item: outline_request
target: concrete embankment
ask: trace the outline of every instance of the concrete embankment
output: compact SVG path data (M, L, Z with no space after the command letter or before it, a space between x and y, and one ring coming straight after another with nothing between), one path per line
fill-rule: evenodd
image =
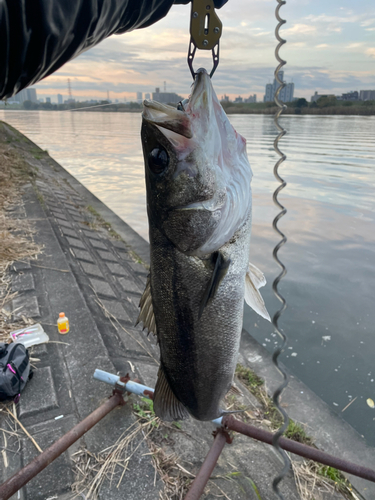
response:
M146 282L149 260L149 244L47 154L10 126L0 123L0 146L18 153L32 174L24 184L20 195L9 214L30 222L34 229L34 240L45 248L36 260L14 263L10 270L14 292L18 292L7 307L15 320L26 317L42 324L52 342L34 348L33 357L37 359L34 378L28 383L17 407L18 418L43 450L97 407L110 393L109 388L91 379L95 368L122 374L127 373L154 388L158 367L158 349L155 340L134 326L138 313L138 303ZM60 500L72 498L71 485L79 483L86 493L106 455L105 450L114 445L129 428L144 425L149 433L147 437L140 430L129 448L123 449L116 476L112 481L106 473L97 497L104 500L173 498L168 482L182 493L199 468L212 442L212 424L187 420L177 426L160 424L152 419L152 410L140 407L141 402L133 397L125 406L115 410L84 436L76 446L57 460L14 497L23 500L55 498ZM238 434L232 445L226 447L202 498L211 499L221 495L231 499L274 499L271 482L281 469L281 462L272 447ZM306 424L307 432L323 451L375 469L375 450L367 446L359 435L301 382L291 376L291 381L282 401L293 420ZM281 381L265 349L243 331L239 361L265 380L270 391ZM0 443L7 456L7 466L0 470L0 482L9 477L38 453L27 435L17 433ZM375 484L350 477L355 489L367 500L375 498ZM288 500L299 499L294 477L291 472L280 487ZM251 409L250 415L256 415L261 403L239 383L244 396L239 403ZM71 330L65 337L60 336L55 325L60 310L70 318ZM318 493L316 498L344 498L331 491ZM0 415L0 428L6 427L5 417ZM86 466L86 479L78 472Z

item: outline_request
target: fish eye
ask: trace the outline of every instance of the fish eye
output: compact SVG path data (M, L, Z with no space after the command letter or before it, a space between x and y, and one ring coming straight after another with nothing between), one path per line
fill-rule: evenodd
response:
M160 174L166 170L169 164L169 156L166 150L161 147L157 147L152 150L149 154L148 159L148 165L151 171L155 174Z

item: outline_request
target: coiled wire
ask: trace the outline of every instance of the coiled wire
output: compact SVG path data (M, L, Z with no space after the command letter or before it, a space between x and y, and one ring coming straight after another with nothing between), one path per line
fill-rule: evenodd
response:
M291 464L288 456L284 450L279 446L279 439L287 429L289 424L289 418L286 412L280 405L280 397L283 391L288 386L288 375L279 365L278 358L286 346L287 338L285 334L279 329L278 320L286 308L286 301L282 295L278 292L278 285L281 280L286 274L286 268L279 258L278 253L279 249L286 243L287 239L278 227L278 222L287 212L286 208L279 202L278 197L279 192L286 186L286 182L281 178L278 171L279 167L286 159L286 155L279 149L278 144L282 137L286 134L286 130L279 124L278 119L287 106L279 100L279 94L286 84L279 78L279 71L287 63L279 55L280 48L286 43L286 40L282 39L279 34L280 27L287 22L279 16L280 7L286 4L286 0L276 0L278 4L275 11L275 15L278 22L275 31L275 35L278 42L275 52L275 57L279 63L275 71L275 78L280 85L276 91L274 100L279 109L277 111L275 115L274 121L279 133L274 142L274 149L280 157L274 167L274 176L280 183L273 195L273 200L277 207L281 210L277 216L273 219L273 229L280 235L282 239L275 247L272 255L281 268L281 273L274 279L272 287L275 295L282 304L281 308L273 315L272 322L276 332L281 339L281 345L274 351L272 359L276 367L283 377L283 382L275 391L273 395L273 401L277 409L282 415L284 420L283 424L274 435L273 440L273 445L281 456L284 462L284 466L281 472L273 481L273 490L280 499L285 500L279 489L279 484L286 475L290 469Z

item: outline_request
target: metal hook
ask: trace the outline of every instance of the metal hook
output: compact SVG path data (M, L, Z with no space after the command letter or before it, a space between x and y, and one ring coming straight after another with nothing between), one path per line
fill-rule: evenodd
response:
M194 58L196 51L197 47L194 43L193 39L191 38L189 45L188 57L187 59L189 68L191 72L193 78L195 81L196 72L194 71L193 64ZM219 41L215 47L211 49L212 51L213 66L211 71L210 73L210 77L211 79L219 63Z
M222 24L215 11L214 0L192 0L190 28L190 39L187 59L189 68L194 80L196 75L193 67L193 63L197 47L201 50L212 50L213 66L209 76L212 77L219 63L219 42L222 32Z

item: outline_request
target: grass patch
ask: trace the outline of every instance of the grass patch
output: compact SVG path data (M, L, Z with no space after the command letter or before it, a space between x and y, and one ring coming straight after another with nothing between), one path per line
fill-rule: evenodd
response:
M312 461L306 461L300 462L292 461L292 466L298 492L302 500L317 500L323 496L328 499L328 495L338 491L344 498L350 500L360 500L355 493L351 484L340 471L332 467L325 466Z
M33 183L33 187L36 194L38 200L40 204L43 208L47 208L46 207L45 201L43 196L38 188L35 183Z
M283 418L275 406L272 399L268 396L263 379L250 369L239 364L238 364L235 372L237 377L247 388L252 395L261 403L263 419L273 431L279 428L283 422ZM307 435L302 425L290 419L288 428L285 433L285 437L304 444L311 445L313 444L313 439Z
M153 407L153 401L147 398L141 398L141 403L133 403L133 410L136 416L140 418L141 420L150 422L152 426L159 427L160 421L156 416Z
M39 160L44 158L49 155L48 150L41 150L43 149L36 147L34 147L30 149L30 151L34 158Z
M90 205L89 204L86 208L96 219L99 226L107 230L110 235L117 240L122 240L118 233L113 229L111 224L106 221L96 210L95 208Z
M285 433L285 437L286 437L293 440L310 446L313 445L313 439L309 436L306 434L305 430L302 426L291 419L290 419L288 427Z

